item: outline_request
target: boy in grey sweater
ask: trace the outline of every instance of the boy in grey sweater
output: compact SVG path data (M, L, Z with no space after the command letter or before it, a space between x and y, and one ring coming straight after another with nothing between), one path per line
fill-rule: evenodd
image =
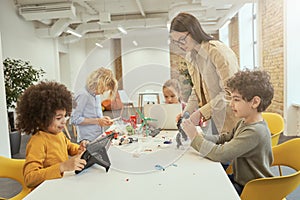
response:
M270 167L273 161L273 157L271 143L271 134L266 123L263 119L261 112L265 111L270 104L274 94L274 90L270 81L270 77L267 72L258 70L247 70L238 72L231 78L227 80L227 87L231 93L228 98L232 110L235 116L241 119L231 132L218 135L205 135L200 131L199 133L195 126L199 120L200 112L194 112L191 117L182 123L182 127L185 132L192 141L191 146L200 153L201 156L223 163L232 162L233 170L232 182L239 194L241 194L243 188L246 183L251 180L263 177L269 177L273 176Z

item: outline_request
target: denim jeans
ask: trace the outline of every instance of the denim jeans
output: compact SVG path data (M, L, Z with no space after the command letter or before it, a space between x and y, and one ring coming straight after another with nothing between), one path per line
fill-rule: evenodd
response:
M232 174L228 175L228 176L234 187L239 195L241 195L241 194L243 190L244 186L239 184L236 182L234 180L233 174Z
M239 195L241 194L244 187L245 186L243 186L239 184L234 181L234 177L233 174L228 174L228 176L231 182ZM226 171L226 170L230 164L230 162L224 164L222 163L221 163L224 170Z

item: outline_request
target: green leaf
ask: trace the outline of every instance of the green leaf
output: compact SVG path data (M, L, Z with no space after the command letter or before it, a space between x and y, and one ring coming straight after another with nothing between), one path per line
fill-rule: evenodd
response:
M45 72L42 68L38 69L33 68L29 61L23 61L19 59L14 59L6 58L3 62L5 85L6 96L7 108L15 108L15 104L17 101L20 95L30 86L34 84L44 76Z

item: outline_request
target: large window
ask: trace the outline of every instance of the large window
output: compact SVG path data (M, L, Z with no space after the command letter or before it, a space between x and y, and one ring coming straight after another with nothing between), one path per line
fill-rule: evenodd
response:
M229 23L225 23L219 30L219 40L221 41L228 46L230 46L229 41L229 26L228 28Z
M239 41L240 47L239 45L240 53L240 64L241 68L247 68L251 69L258 66L258 59L257 38L257 19L256 15L257 11L257 7L256 3L248 3L243 6L240 10L238 14L239 24Z

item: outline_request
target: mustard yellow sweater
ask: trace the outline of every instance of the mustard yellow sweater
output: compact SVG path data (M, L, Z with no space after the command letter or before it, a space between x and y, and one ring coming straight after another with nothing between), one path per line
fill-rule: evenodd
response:
M34 188L44 181L50 179L60 178L64 175L60 171L60 164L68 159L68 155L72 156L77 154L79 146L78 144L73 143L68 139L66 137L63 132L57 134L53 134L41 131L39 131L31 137L27 145L26 150L26 159L23 171L26 185L30 188Z

